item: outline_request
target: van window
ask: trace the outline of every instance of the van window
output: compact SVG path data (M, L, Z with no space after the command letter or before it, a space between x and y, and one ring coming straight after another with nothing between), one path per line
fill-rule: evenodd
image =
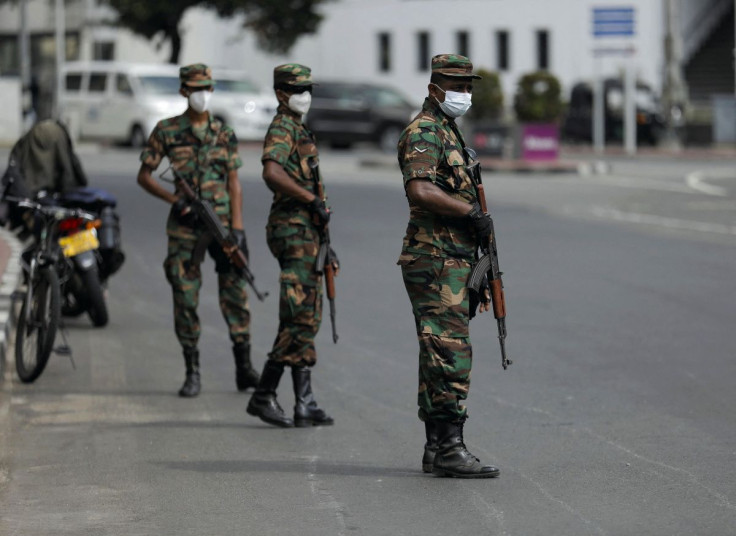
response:
M116 74L116 88L119 93L127 95L132 95L133 93L132 89L128 80L127 76L123 74Z
M175 76L140 76L139 80L144 92L151 94L170 94L174 95L178 94L181 84L179 78Z
M81 88L81 82L82 78L81 74L77 73L70 73L66 75L65 86L66 91L79 91Z
M254 83L246 79L229 79L217 78L215 87L217 91L235 92L242 93L259 93L259 88Z
M89 92L104 92L106 88L107 73L93 73L90 75L89 88Z

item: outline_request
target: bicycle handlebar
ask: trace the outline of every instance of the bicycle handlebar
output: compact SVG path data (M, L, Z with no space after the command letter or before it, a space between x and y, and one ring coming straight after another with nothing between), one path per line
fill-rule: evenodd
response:
M37 202L27 198L20 198L12 196L6 196L5 200L17 203L18 206L30 209L48 216L52 216L57 219L63 219L71 217L76 217L91 221L97 219L95 215L80 209L75 209L51 205L43 205Z

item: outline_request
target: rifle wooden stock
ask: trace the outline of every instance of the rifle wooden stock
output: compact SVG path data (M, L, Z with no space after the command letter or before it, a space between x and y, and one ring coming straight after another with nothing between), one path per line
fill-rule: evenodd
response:
M491 218L491 234L480 239L480 249L483 255L478 261L471 273L467 286L477 292L481 292L485 277L488 282L494 317L497 321L498 335L502 356L502 366L504 370L513 362L506 357L505 345L506 331L505 321L506 313L505 297L503 289L502 274L499 267L494 226ZM467 170L475 186L477 198L483 213L490 218L480 171L480 164L477 160L467 166ZM466 155L474 158L474 153L466 150Z
M315 264L315 272L319 273L324 275L326 293L329 303L333 342L337 344L338 336L336 329L336 315L335 298L336 294L335 285L335 260L330 245L330 237L328 224L323 224L320 218L315 214L312 218L313 223L319 232L320 242L320 247ZM325 200L324 193L319 173L319 165L315 159L310 159L309 166L312 171L315 188L315 195L321 200Z

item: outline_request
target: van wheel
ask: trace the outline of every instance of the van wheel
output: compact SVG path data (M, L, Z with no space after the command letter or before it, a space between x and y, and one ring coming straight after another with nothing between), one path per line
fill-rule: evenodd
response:
M129 142L131 146L135 148L139 148L143 147L146 142L145 134L143 130L139 125L136 125L132 128Z
M402 132L402 128L396 125L388 125L381 131L378 139L378 143L381 150L385 152L395 152L397 149L398 142Z

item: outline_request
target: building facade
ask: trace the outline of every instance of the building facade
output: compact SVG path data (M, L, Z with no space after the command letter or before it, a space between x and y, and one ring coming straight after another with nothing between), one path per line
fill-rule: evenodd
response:
M468 55L477 67L499 72L509 105L519 77L531 71L548 70L560 78L566 94L574 83L598 76L615 76L631 65L639 79L660 92L665 78L665 0L435 0L334 0L321 6L324 19L316 35L302 37L287 56L269 54L258 49L253 35L242 28L242 20L224 20L204 9L191 9L181 23L183 42L180 63L202 62L246 70L261 87L270 87L273 66L291 60L311 65L315 78L378 82L392 85L419 102L426 92L430 59L434 54L450 52ZM165 62L168 56L168 45L146 40L104 23L115 15L96 0L66 1L66 60L104 59L143 62ZM699 55L717 27L730 17L730 38L733 42L734 0L679 0L683 67ZM53 3L46 0L28 0L33 72L44 88L51 87L47 79L53 76ZM18 8L8 4L0 8L0 75L17 72ZM603 7L633 8L633 22L622 35L594 35L594 10ZM714 60L724 81L715 91L733 90L733 56Z

